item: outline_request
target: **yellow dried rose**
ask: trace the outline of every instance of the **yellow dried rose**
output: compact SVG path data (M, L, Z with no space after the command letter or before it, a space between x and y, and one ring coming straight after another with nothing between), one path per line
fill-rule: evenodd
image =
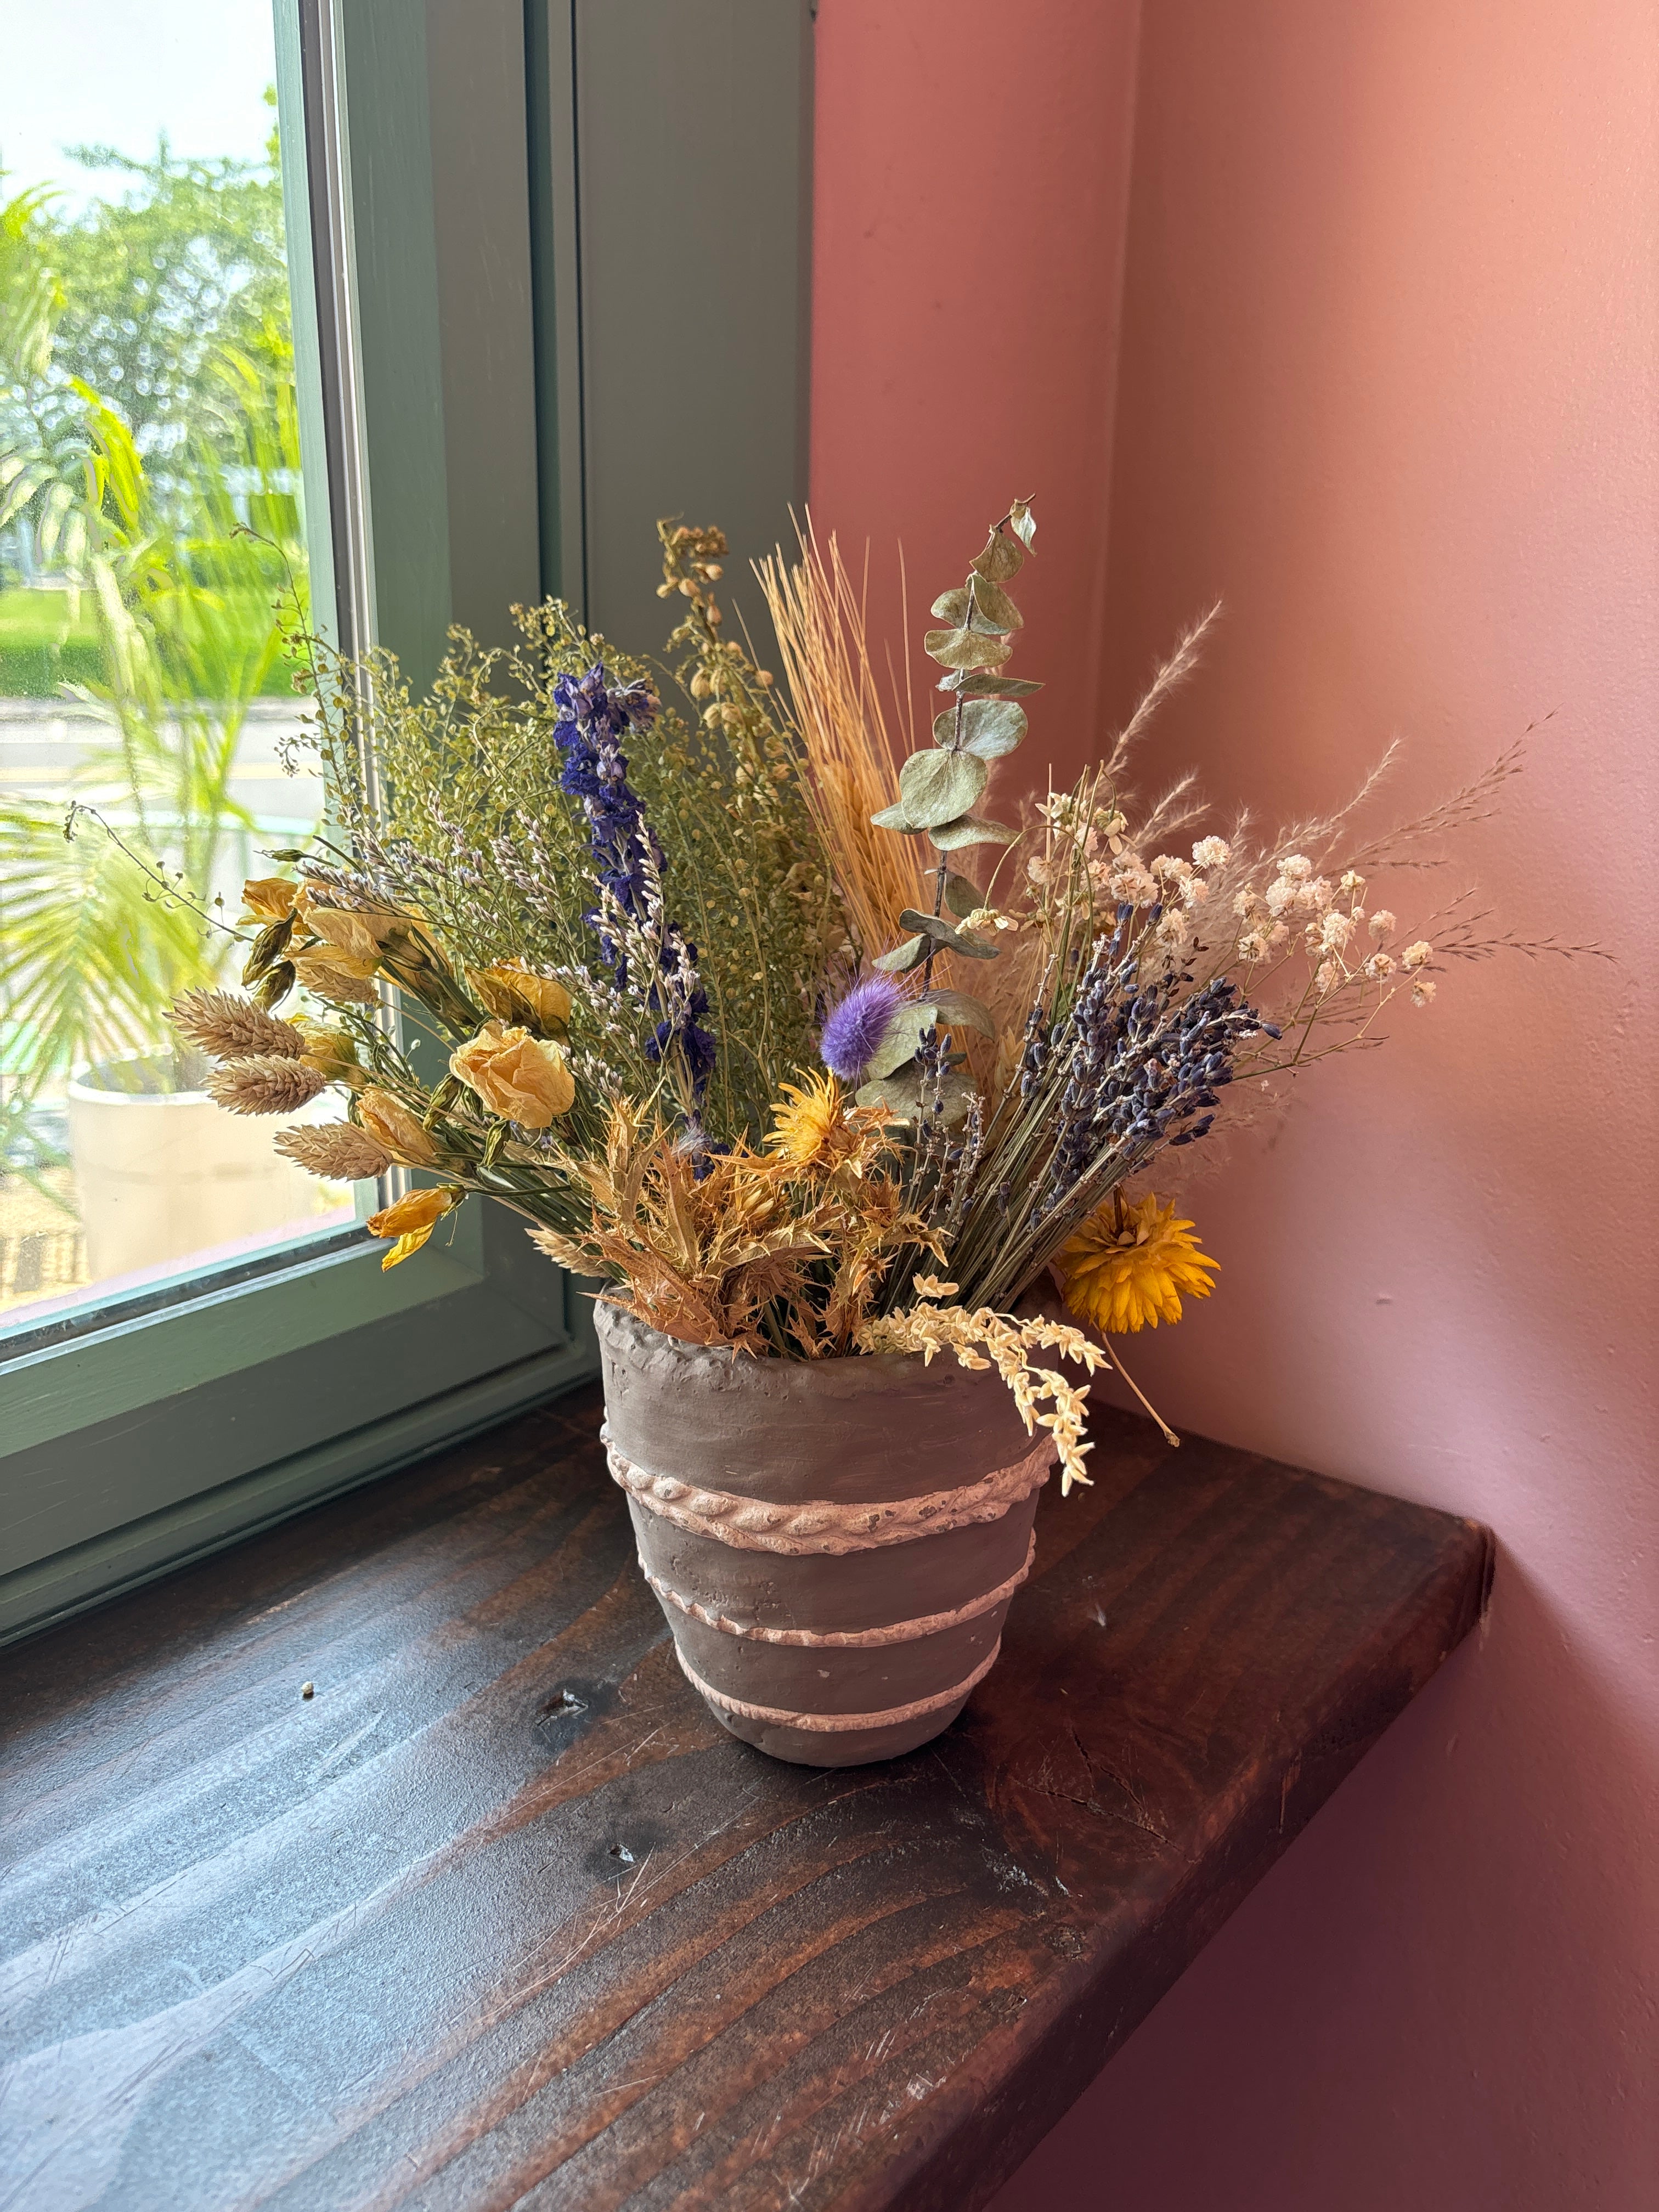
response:
M489 1013L504 1023L528 1025L544 1035L561 1035L571 1011L571 995L561 982L531 971L522 958L496 963L485 969L468 971L468 981Z
M385 945L409 930L408 920L400 915L374 911L349 911L317 907L308 902L305 922L313 934L352 960L377 962Z
M368 1079L359 1063L356 1042L345 1032L313 1020L301 1019L295 1024L302 1042L302 1055L307 1063L321 1070L332 1083L343 1083L355 1090L365 1085Z
M290 958L298 984L319 997L338 1005L374 1005L378 996L374 981L378 968L377 957L361 958L325 945L322 950L295 953Z
M460 1187L447 1186L412 1191L390 1206L371 1216L367 1224L369 1233L377 1237L395 1239L392 1249L383 1255L380 1267L383 1272L419 1250L430 1237L438 1222L463 1200L466 1194Z
M544 1129L574 1102L574 1085L558 1045L534 1038L526 1029L490 1020L470 1042L456 1049L450 1060L451 1073L474 1091L489 1110L527 1129Z
M244 907L251 917L266 922L285 920L292 914L300 887L293 879L279 877L246 880L243 887Z
M405 1165L428 1166L438 1160L438 1149L417 1117L391 1093L371 1085L357 1095L356 1116L359 1125L382 1146L393 1159Z

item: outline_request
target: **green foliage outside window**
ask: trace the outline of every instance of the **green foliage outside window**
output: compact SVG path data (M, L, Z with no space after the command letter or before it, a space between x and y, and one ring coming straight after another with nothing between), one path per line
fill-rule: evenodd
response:
M67 216L47 189L25 189L0 202L0 695L68 697L97 717L80 749L68 796L97 811L66 836L63 800L0 799L0 1170L50 1165L30 1118L42 1094L84 1058L171 1049L166 1012L179 988L217 979L232 941L202 915L242 857L253 819L231 791L250 702L291 691L276 608L304 580L298 434L275 135L268 164L175 160L163 140L152 161L121 161L106 149L82 149L80 159L126 172L130 190Z

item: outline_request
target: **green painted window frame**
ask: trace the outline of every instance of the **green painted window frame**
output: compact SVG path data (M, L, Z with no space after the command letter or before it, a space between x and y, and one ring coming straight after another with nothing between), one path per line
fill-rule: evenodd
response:
M649 523L660 510L724 520L737 544L770 545L805 495L811 45L809 0L273 0L283 138L308 149L285 179L291 263L318 276L294 290L307 485L328 484L329 527L313 548L313 595L348 648L386 643L418 684L430 678L452 622L502 643L511 605L558 592L615 634L652 640L660 624ZM210 1276L0 1364L0 1642L28 1632L565 1389L598 1371L588 1301L501 1210L470 1205L415 1263L383 1274L378 1246L348 1235L295 1248L269 1267ZM654 345L649 386L638 380L641 298L659 328L684 333L690 368L666 389ZM678 198L702 211L692 244L660 214Z

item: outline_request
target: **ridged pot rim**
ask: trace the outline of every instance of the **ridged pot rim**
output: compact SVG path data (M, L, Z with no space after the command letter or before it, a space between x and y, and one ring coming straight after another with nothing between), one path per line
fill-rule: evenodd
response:
M921 1353L855 1353L815 1359L754 1356L728 1346L702 1346L667 1335L606 1297L594 1302L595 1325L614 1350L662 1351L689 1369L708 1368L720 1373L724 1389L755 1389L770 1396L779 1377L801 1378L805 1389L821 1384L826 1395L842 1397L877 1392L927 1379L935 1384L975 1382L982 1371L963 1369L952 1355L939 1354L930 1364Z

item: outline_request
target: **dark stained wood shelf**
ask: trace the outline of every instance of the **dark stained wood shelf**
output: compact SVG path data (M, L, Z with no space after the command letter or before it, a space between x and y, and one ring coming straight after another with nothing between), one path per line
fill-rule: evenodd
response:
M1001 1662L937 1744L890 1765L823 1773L776 1765L719 1730L680 1674L597 1443L598 1395L589 1389L63 1626L2 1657L4 2052L17 2062L0 2101L0 2203L133 2212L662 2208L976 2207L1026 2154L1479 1617L1491 1576L1491 1540L1480 1527L1200 1441L1172 1453L1139 1421L1097 1419L1094 1489L1042 1504L1036 1573L1012 1605Z

